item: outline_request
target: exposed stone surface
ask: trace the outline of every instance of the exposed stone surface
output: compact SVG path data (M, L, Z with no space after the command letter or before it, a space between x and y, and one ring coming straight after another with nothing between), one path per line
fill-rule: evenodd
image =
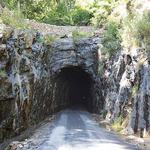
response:
M111 59L112 60L107 61L109 67L105 67L105 75L106 73L107 75L109 71L109 76L104 75L105 80L103 80L105 84L109 85L105 88L106 97L105 106L107 113L106 119L112 121L117 120L119 116L120 117L123 117L125 121L127 121L125 124L125 129L127 133L131 134L135 133L139 133L141 137L146 134L150 132L150 100L149 98L150 94L149 90L150 82L149 78L150 76L149 56L147 52L148 51L143 50L146 48L139 48L135 49L135 48L130 50L130 52L126 53L125 51L121 54L122 53L116 55L116 57Z

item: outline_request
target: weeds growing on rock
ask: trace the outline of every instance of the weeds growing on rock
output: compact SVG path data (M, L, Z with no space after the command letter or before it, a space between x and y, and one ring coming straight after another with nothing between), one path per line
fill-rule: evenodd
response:
M86 38L91 36L91 33L83 32L82 32L78 30L74 30L72 33L72 36L74 41L78 41L79 39Z
M5 70L0 69L0 77L2 77L2 78L6 77L7 74Z
M112 127L112 129L118 132L121 132L123 129L122 122L123 124L123 116L121 114L114 122L111 127Z
M138 91L138 87L139 89L138 84L137 84L133 86L132 91L132 97L135 97Z
M56 36L50 34L46 34L45 36L44 34L44 43L48 45L52 44L57 38Z

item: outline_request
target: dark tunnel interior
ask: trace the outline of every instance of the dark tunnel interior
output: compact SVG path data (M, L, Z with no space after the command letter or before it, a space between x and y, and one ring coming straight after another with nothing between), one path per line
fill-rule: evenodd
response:
M92 97L93 83L92 79L88 73L87 73L82 69L78 67L69 67L67 68L63 68L59 74L57 76L55 80L55 87L56 91L55 92L56 106L60 108L60 107L64 108L67 107L82 108L86 109L90 111L90 110L92 106Z

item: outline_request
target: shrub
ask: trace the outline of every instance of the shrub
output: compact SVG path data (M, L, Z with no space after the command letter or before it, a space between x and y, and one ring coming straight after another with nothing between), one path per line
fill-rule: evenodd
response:
M63 3L63 2L56 5L58 6L53 7L49 12L45 19L44 20L45 24L46 23L57 25L86 25L90 23L90 20L91 16L90 12L85 9L82 8L78 6L79 7L70 8L69 9L67 5L65 4L67 3Z
M109 14L110 16L112 9L113 11L114 1L106 0L97 1L99 0L95 1L91 7L91 9L90 9L93 15L92 19L91 20L92 24L99 27L104 26L106 24Z
M20 10L9 11L9 10L5 8L0 16L1 19L4 24L11 26L16 28L23 29L29 28L29 25L25 22L24 17L21 12Z
M55 6L51 9L46 17L43 21L46 23L47 23L55 25L72 25L73 23L72 21L71 12L68 8L66 4L67 3L60 3L56 6Z
M136 25L137 29L136 31L137 31L135 34L137 39L140 41L143 41L145 44L150 45L150 12L146 12L141 19L139 19Z
M108 55L109 57L115 53L117 51L121 49L121 40L119 32L119 25L113 22L111 22L107 25L106 30L104 33L104 37L102 41L102 45L103 45L102 49L102 53Z
M133 45L140 46L143 44L148 45L150 45L150 12L148 12L144 13L141 17L141 15L138 15L130 17L130 16L125 19L123 23L122 37L123 45L128 48L129 47Z
M86 25L90 24L90 20L92 16L90 12L87 10L80 7L75 7L74 11L72 12L72 16L73 24L76 25Z

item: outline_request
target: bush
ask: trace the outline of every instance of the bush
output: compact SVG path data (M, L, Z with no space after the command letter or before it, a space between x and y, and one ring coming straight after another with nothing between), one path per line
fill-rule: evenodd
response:
M103 45L102 49L102 53L108 55L109 57L115 53L117 51L121 49L121 40L119 30L119 25L113 22L111 22L107 25L106 30L104 33L104 37L102 41L102 45Z
M141 17L141 15L135 16L130 17L130 16L125 19L127 20L124 20L123 25L122 35L123 45L128 48L129 47L133 45L137 46L141 46L142 44L146 45L150 45L150 12L148 12L144 13Z
M113 9L114 3L115 5L114 1L106 0L97 1L99 0L95 1L91 7L91 9L90 9L93 15L92 19L91 20L92 24L99 27L104 26L106 24L108 17L111 13Z
M68 8L69 7L65 4L67 3L60 3L56 6L50 11L49 12L47 16L44 20L45 23L47 23L55 25L86 25L90 23L91 16L90 12L84 9L83 9L80 7Z
M90 20L92 16L90 12L87 10L83 9L80 7L75 7L74 11L72 12L72 16L73 24L76 25L86 25L90 24Z
M71 9L70 11L65 3L59 3L59 4L51 9L46 17L43 21L46 23L47 23L55 25L73 25L71 14Z
M0 16L1 19L4 24L11 26L16 28L23 29L29 28L29 25L25 22L24 17L21 12L21 11L17 9L18 10L10 11L9 10L5 8Z
M140 41L138 42L143 41L146 45L150 45L150 12L146 12L148 13L145 13L141 19L137 22L136 27L137 25L137 30L135 31L138 31L134 34L136 34L136 38Z

